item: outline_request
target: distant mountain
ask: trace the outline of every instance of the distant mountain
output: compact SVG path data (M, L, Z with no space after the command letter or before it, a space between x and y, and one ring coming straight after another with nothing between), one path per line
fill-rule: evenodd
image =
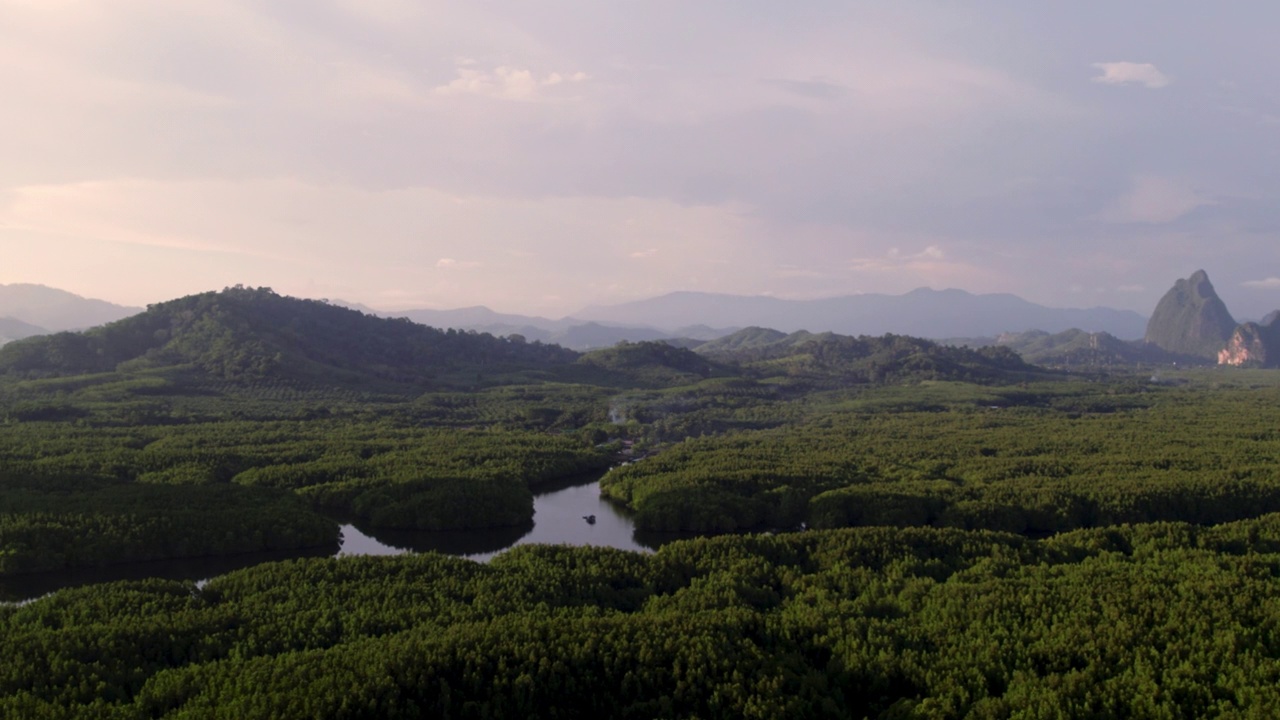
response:
M652 299L610 306L593 306L576 313L575 317L603 322L669 327L698 323L714 327L770 327L787 333L805 329L816 332L827 331L851 335L880 335L890 333L933 338L992 335L1036 329L1054 333L1077 327L1092 332L1108 332L1121 338L1140 338L1143 334L1146 320L1136 312L1106 308L1060 309L1038 305L1009 294L977 295L955 289L938 291L924 288L901 295L867 294L806 301L780 299L761 296L739 296L680 291Z
M576 359L578 354L556 346L510 341L483 334L440 330L401 319L378 318L327 303L280 296L270 290L236 287L152 305L143 313L80 333L65 332L13 342L0 348L0 372L32 376L63 375L182 366L224 379L290 378L299 380L336 383L374 379L417 384L452 369L512 366L535 368L566 365Z
M1219 364L1251 367L1274 368L1280 367L1280 311L1274 311L1266 316L1261 323L1244 323L1235 329L1224 348L1219 352L1218 359Z
M1199 269L1188 278L1177 280L1174 285L1160 300L1148 323L1144 340L1170 352L1215 359L1231 337L1237 324L1214 289L1205 271Z
M527 340L553 344L579 351L610 347L621 342L643 342L676 337L702 339L711 339L734 331L736 328L720 330L704 326L694 326L665 329L639 324L626 324L585 321L572 317L555 320L541 317L499 313L481 305L467 308L448 310L421 309L396 312L376 313L386 317L406 317L410 320L435 327L485 332L497 336L519 335ZM366 309L362 306L343 303L350 308Z
M621 342L638 342L659 340L667 337L671 334L659 330L644 328L626 328L604 325L597 323L587 323L572 326L559 333L553 333L548 341L575 349L585 350L611 347Z
M370 307L361 303L348 301L340 299L335 299L331 300L321 300L321 302L327 302L331 304L371 315L379 315L377 311Z
M58 331L88 328L121 319L141 312L143 308L127 307L100 300L88 299L69 292L35 284L0 285L0 317L12 318L49 331Z
M0 317L0 346L11 341L42 334L46 334L48 330L13 318L5 317Z
M541 317L499 313L483 306L444 310L430 309L418 309L377 313L386 317L404 317L418 323L438 328L471 329L479 330L486 327L499 326L518 328L535 328L549 332L562 331L581 322L572 318L553 320Z

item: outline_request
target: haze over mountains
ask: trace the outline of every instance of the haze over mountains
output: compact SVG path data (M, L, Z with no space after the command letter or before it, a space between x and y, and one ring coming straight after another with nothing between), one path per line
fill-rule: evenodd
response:
M489 333L498 336L519 335L530 341L557 344L574 350L585 350L612 346L623 340L634 342L664 339L674 337L689 337L706 340L732 332L735 328L715 329L707 327L688 326L657 327L620 323L584 321L575 317L568 317L556 320L541 317L499 313L482 306L447 310L421 309L393 312L366 311L386 317L405 317L415 322L435 327L463 329Z
M478 335L477 342L506 337L499 354L485 351L486 356L521 355L524 342L582 351L616 346L619 342L663 341L704 353L750 350L786 340L789 345L835 333L846 337L892 335L939 339L952 346L1003 346L1038 364L1060 366L1207 363L1269 367L1280 366L1280 310L1259 321L1237 325L1203 270L1175 282L1148 320L1133 312L1104 308L1055 310L1008 295L976 295L958 290L918 290L902 295L860 295L805 301L685 292L615 306L587 308L576 317L557 319L498 313L484 307L380 313L358 303L319 301L311 305L288 305L306 317L320 317L303 308L330 305L346 314L340 323L321 322L337 333L330 342L342 346L352 342L338 327L362 315L409 323L380 326L378 344L395 343L381 336L398 328L464 330ZM79 329L130 317L129 328L151 328L141 335L113 326L110 335L55 336L49 349L64 360L77 357L81 371L100 370L146 355L147 361L208 361L212 335L197 343L172 338L152 347L151 343L185 322L175 318L155 325L155 313L220 296L225 309L246 292L279 304L269 289L250 291L239 288L157 304L148 313L38 285L0 285L0 327L0 344L63 329ZM286 332L300 321L282 306L269 313L281 327L259 327L257 332ZM274 352L254 352L232 364L258 367L279 363ZM420 348L392 353L404 356L391 376L407 372ZM18 365L42 365L46 361L30 355ZM301 354L312 359L325 354L313 348ZM246 325L242 323L226 331L239 336ZM123 346L133 354L119 355Z
M1238 324L1216 292L1205 271L1199 270L1187 278L1177 280L1157 305L1141 340L1124 340L1106 332L1087 332L1076 328L1055 334L1038 330L987 337L950 338L948 344L974 346L997 345L1009 348L1030 362L1040 365L1074 367L1091 366L1188 364L1193 365L1220 364L1256 367L1280 367L1280 311L1272 312L1259 323Z
M88 299L66 291L35 284L0 284L0 319L11 321L0 326L0 336L11 340L35 334L88 328L121 319L140 312L142 308L122 306L102 300Z
M0 317L0 345L10 341L47 333L46 329L9 317Z
M1142 337L1147 319L1135 312L1108 308L1066 309L1044 307L1009 294L978 295L955 289L937 291L923 288L901 295L867 294L812 300L788 300L764 296L743 296L696 292L679 292L618 305L591 306L560 320L494 312L482 306L450 310L412 310L378 314L406 318L431 326L469 329L499 335L520 334L527 339L559 344L577 350L611 346L622 340L639 341L675 338L710 340L733 333L742 327L765 327L787 333L800 331L833 332L848 335L881 335L889 333L928 338L947 338L959 336L995 336L1003 333L1042 330L1054 333L1074 328L1092 332L1106 332L1128 340Z
M1107 308L1073 309L1048 308L1009 294L976 295L958 289L936 290L921 288L902 295L866 294L811 300L787 300L763 296L738 296L691 292L673 293L656 298L618 305L589 307L575 315L584 319L664 327L695 323L716 327L737 326L762 326L789 333L801 330L858 335L899 334L930 338L991 335L1037 329L1056 333L1075 327L1092 332L1108 332L1122 338L1137 338L1143 335L1146 319L1137 312Z
M36 379L104 373L166 377L188 389L211 391L228 383L243 387L285 383L296 388L420 389L427 387L476 388L486 383L528 382L532 378L559 382L633 388L675 386L715 378L783 377L808 384L878 384L935 378L984 382L1023 380L1042 373L1005 348L957 348L907 336L854 337L830 333L791 333L749 328L692 350L663 342L630 342L582 354L558 346L471 332L433 328L404 319L380 318L328 303L277 295L270 289L235 287L150 305L143 313L82 332L62 332L15 341L0 349L0 376Z
M510 336L581 351L612 346L622 341L672 340L685 347L728 336L743 328L766 328L784 335L803 331L853 336L893 334L936 339L975 346L1003 345L1023 354L1031 361L1049 364L1211 362L1269 366L1280 363L1280 315L1273 313L1259 323L1238 324L1214 290L1207 274L1202 270L1176 282L1160 302L1149 320L1135 312L1108 308L1070 309L1044 307L1009 294L974 294L959 290L920 289L901 295L864 294L813 300L788 300L764 296L740 296L695 292L680 292L618 305L588 307L570 317L556 319L497 312L482 306L445 310L432 309L380 312L359 303L334 300L331 304L386 318L405 318L422 325ZM0 285L0 344L48 332L93 327L137 314L141 310L38 285Z
M868 294L802 301L760 296L741 296L694 292L681 292L619 305L589 307L571 316L558 319L496 312L482 306L446 310L428 309L382 312L356 302L334 300L332 304L386 317L403 317L431 327L473 330L500 336L519 334L527 340L560 345L577 350L608 347L624 340L633 342L673 338L709 341L745 327L762 326L789 333L802 330L857 335L879 335L890 333L929 338L995 335L1039 329L1053 333L1075 328L1090 332L1106 332L1124 339L1141 337L1147 320L1136 312L1106 308L1078 309L1048 308L1008 294L977 295L953 289L939 291L922 288L903 295ZM142 311L37 285L0 285L0 316L23 324L0 327L0 343L42 332L89 328Z

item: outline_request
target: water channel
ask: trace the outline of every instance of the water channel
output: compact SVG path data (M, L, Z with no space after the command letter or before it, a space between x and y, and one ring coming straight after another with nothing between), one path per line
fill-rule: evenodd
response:
M154 577L190 580L200 580L264 562L304 557L367 555L392 555L414 552L438 551L484 562L512 546L535 543L607 546L646 553L681 536L673 534L643 534L636 531L627 511L600 497L599 474L573 477L539 486L534 495L534 522L522 527L467 531L435 532L376 529L340 519L342 536L338 546L221 557L158 561L30 575L0 580L0 602L24 602L64 588L93 583Z

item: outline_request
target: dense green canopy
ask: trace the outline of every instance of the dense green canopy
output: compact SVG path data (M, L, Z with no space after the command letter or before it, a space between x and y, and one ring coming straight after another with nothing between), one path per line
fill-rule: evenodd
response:
M1280 701L1280 515L1207 529L1179 523L1080 531L1036 542L1011 534L955 530L870 528L679 542L649 556L602 549L529 546L512 550L486 566L436 555L277 562L226 575L203 586L156 580L85 587L0 612L0 715L7 717L315 717L319 718L520 717L748 718L1267 717Z

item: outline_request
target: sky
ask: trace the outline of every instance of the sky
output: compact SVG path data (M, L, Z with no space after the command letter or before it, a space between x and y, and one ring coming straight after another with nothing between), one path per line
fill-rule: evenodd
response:
M803 299L928 287L1011 293L1054 307L1112 306L1148 313L1174 280L1204 268L1236 317L1249 320L1280 306L1280 4L1264 1L1001 2L680 0L259 0L0 0L0 283L33 282L133 306L242 283L302 297L341 299L387 310L485 305L499 311L560 317L591 304L612 304L685 290Z

